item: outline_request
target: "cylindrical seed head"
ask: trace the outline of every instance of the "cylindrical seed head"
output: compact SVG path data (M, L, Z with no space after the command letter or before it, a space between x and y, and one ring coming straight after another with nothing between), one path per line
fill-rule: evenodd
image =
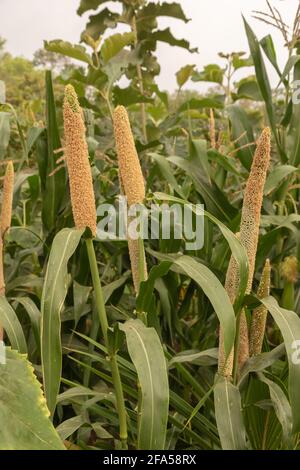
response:
M283 278L287 281L293 284L297 283L298 271L298 261L296 257L294 256L287 256L283 261L280 266L280 271Z
M14 169L12 161L7 162L6 170L4 179L3 192L2 202L1 217L1 236L2 238L9 229L11 225L12 209L13 196L14 180Z
M138 239L134 239L128 238L128 246L132 273L134 288L136 295L139 293L140 282L141 282L140 278L139 261L140 261L139 257L142 256L143 258L143 264L144 268L143 279L147 279L148 275L145 254L144 250L140 250L140 244Z
M267 172L270 163L271 145L271 135L270 128L265 128L262 133L258 141L245 191L244 196L240 229L240 241L245 248L248 256L249 266L249 273L246 294L251 292L252 285L255 267L256 256L259 234L261 211L263 199L263 195ZM240 371L249 356L249 341L248 328L244 310L241 314L239 352L238 357Z
M268 309L263 305L261 305L253 311L251 324L250 335L250 356L257 355L261 353L266 324L267 315ZM258 298L262 299L268 296L270 292L271 268L269 259L267 259L263 270L260 282L257 293Z
M84 123L82 111L80 107L76 93L72 85L65 86L65 95L63 109L64 122L65 154L68 171L72 209L74 221L76 228L80 229L88 227L95 237L96 232L96 213L95 198L90 164L86 139L86 131Z
M127 197L128 205L130 206L134 204L142 203L145 197L145 188L143 176L130 124L128 115L126 109L122 106L118 106L114 111L113 117L114 127L114 132L117 152L120 177L125 195Z
M260 220L263 195L267 172L270 160L270 140L271 136L269 128L265 128L262 133L258 141L244 195L240 229L240 241L245 248L248 256L249 264L249 274L246 294L250 293L252 286L255 264L259 232Z
M115 139L118 158L119 174L120 186L126 197L128 205L142 204L145 197L145 188L143 176L132 132L128 115L126 109L122 106L118 106L114 111L113 118ZM144 271L143 278L147 279L147 268L144 250L141 250L139 240L131 239L128 235L128 244L134 287L137 295L139 291L140 281L139 262L141 255L143 258Z
M271 149L270 142L271 134L269 128L265 128L262 133L258 141L244 195L239 237L241 243L245 248L248 256L249 266L249 273L246 293L250 293L252 285L254 272L259 232L261 210L263 198L263 194L267 171L269 166ZM239 369L240 371L249 356L249 339L247 322L244 310L241 312L239 338L240 336L238 358ZM238 266L233 257L230 261L227 273L225 287L232 303L234 303L237 290L239 273L238 272ZM223 336L221 331L220 337L219 356L219 372L226 376L231 376L233 363L233 351L225 363Z

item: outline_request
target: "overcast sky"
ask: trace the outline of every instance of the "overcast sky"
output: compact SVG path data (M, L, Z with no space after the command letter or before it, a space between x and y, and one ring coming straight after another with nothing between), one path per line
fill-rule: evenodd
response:
M265 0L180 0L180 4L191 21L187 24L177 20L161 19L159 25L164 28L170 26L175 36L188 39L193 47L198 47L200 54L191 54L179 48L172 48L164 43L159 46L158 53L162 69L159 83L162 88L173 90L176 84L175 73L182 66L188 63L197 65L199 69L204 65L210 63L221 63L217 55L219 51L228 52L244 50L248 52L248 48L241 16L242 12L249 21L259 38L271 32L274 40L278 48L279 62L284 65L286 58L286 53L281 36L275 30L250 17L253 9L266 10ZM43 46L43 40L62 39L75 43L79 41L80 35L87 21L88 13L80 17L75 13L79 4L79 0L0 0L0 36L7 38L7 48L13 55L21 55L31 58L34 51ZM291 24L294 15L298 0L271 0L272 4L280 9L287 23ZM116 8L116 4L112 4L112 9Z

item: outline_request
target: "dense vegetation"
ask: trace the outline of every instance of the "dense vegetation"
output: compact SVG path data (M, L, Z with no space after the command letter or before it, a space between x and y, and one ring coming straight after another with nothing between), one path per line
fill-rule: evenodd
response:
M185 65L176 75L178 90L173 96L158 88L156 78L161 70L155 52L160 41L192 51L197 62L196 50L184 39L175 38L170 28L159 30L157 19L162 16L188 21L179 3L164 3L141 0L118 0L116 11L109 10L105 0L81 0L77 14L91 13L79 46L60 40L45 42L45 50L36 52L34 63L6 54L3 40L0 44L0 79L5 83L7 93L0 106L0 157L4 175L0 242L0 332L4 339L6 360L0 353L0 449L300 449L300 291L298 266L300 252L299 221L300 105L295 99L294 81L300 79L299 43L300 5L291 29L286 26L279 12L268 3L268 12L255 12L255 16L282 31L287 56L284 71L279 67L271 33L259 40L244 18L250 53L238 52L220 55L225 65L208 64L202 71L195 65ZM103 240L96 237L96 207L103 203L116 204L121 192L127 196L128 204L190 203L194 224L200 215L196 205L204 204L204 245L200 250L187 250L186 239ZM206 95L187 90L189 81L211 83ZM267 73L267 63L277 71L279 86L273 91ZM244 68L247 77L235 82L235 73Z

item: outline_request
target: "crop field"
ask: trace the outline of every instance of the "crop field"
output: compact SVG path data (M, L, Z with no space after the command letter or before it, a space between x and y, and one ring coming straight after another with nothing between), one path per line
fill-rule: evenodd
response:
M217 62L198 67L198 50L183 37L190 24L181 2L137 0L78 0L76 15L88 19L77 45L62 38L46 40L31 60L11 55L0 37L0 186L1 190L0 241L0 450L73 450L130 451L267 450L300 450L300 201L300 1L291 24L286 24L285 14L289 1L280 2L280 12L272 0L263 2L261 10L239 18L248 50L220 53ZM176 61L176 50L190 51L191 62L178 69L174 93L159 86L158 76L165 66L157 51L162 42ZM160 26L160 18L175 20L180 24L180 35ZM255 29L263 23L265 34L262 38ZM221 31L217 40L222 50Z

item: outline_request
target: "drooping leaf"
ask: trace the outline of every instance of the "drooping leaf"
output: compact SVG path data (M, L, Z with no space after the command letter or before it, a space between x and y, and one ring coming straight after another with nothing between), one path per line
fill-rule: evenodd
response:
M297 350L299 349L300 339L300 319L295 312L281 308L273 297L270 296L260 300L263 305L265 305L279 327L283 337L286 349L289 365L289 395L292 409L293 421L293 432L299 432L300 428L300 403L299 399L300 379L300 362L297 355Z
M293 173L298 172L300 171L299 169L291 165L281 165L272 169L272 170L268 176L266 182L264 190L264 194L267 195L271 193L274 189L278 188L278 185L282 182L284 178Z
M290 447L292 446L292 414L291 407L287 398L284 392L278 384L264 376L265 375L259 372L258 378L268 386L270 394L271 399L278 419L282 427L283 433L283 438L286 444Z
M137 24L144 22L151 21L152 18L156 18L159 16L165 16L174 18L182 20L187 23L189 21L186 17L180 4L176 2L170 3L158 3L150 2L139 11L137 15Z
M101 12L95 15L90 16L85 30L82 34L82 38L86 34L90 36L95 40L99 40L100 35L101 37L107 28L115 28L118 20L120 16L119 14L111 11L107 8L104 8Z
M235 314L227 293L218 279L205 265L201 264L191 257L184 255L179 257L173 262L179 267L198 284L209 299L217 315L224 333L224 344L226 353L228 356L234 344L235 332Z
M281 358L285 353L285 348L283 343L269 352L265 352L258 355L250 357L245 364L240 374L239 381L240 385L246 377L252 372L257 372L262 371L266 369L271 366L274 362Z
M80 5L77 11L78 15L80 15L80 16L89 10L95 10L101 5L111 0L108 0L81 0ZM113 1L119 1L117 0L112 0Z
M118 33L112 35L107 38L104 42L101 48L101 55L105 64L112 58L118 54L124 47L129 45L134 42L134 32L127 32L122 34Z
M44 41L44 48L48 51L58 53L71 58L84 62L92 66L92 60L90 56L86 51L85 47L78 45L74 45L68 42L60 40L53 40L51 41Z
M23 332L22 327L15 312L8 302L5 296L0 296L0 323L3 327L9 339L12 348L22 353L27 353L27 347L25 337Z
M246 288L248 277L248 258L245 249L241 244L237 238L230 230L230 229L210 213L204 210L204 216L214 223L219 228L229 245L233 255L238 263L240 276L240 282L237 291L236 301L234 306L237 312L239 310ZM159 200L165 200L174 202L178 202L180 204L184 204L188 202L181 199L173 196L167 195L163 193L154 193L155 197ZM192 209L194 213L199 215L198 211L196 206L192 205Z
M202 366L206 366L215 365L218 359L218 348L212 348L207 350L198 352L192 351L184 351L178 354L172 358L169 362L169 368L176 363L183 363L187 362Z
M182 88L184 84L188 81L194 71L195 65L187 65L183 67L176 73L176 78L179 88Z
M31 298L27 297L18 297L14 300L22 305L26 311L30 319L35 339L38 350L40 350L40 328L41 314L38 308Z
M215 64L210 64L206 66L205 66L202 72L194 72L192 79L192 80L196 82L199 81L204 81L222 84L224 75L224 71L219 65Z
M172 46L176 46L187 50L192 53L193 53L197 52L198 48L192 48L187 40L183 39L178 39L174 37L170 29L171 28L167 28L163 30L157 30L152 33L149 41L154 42L154 43L158 41L167 43ZM141 39L146 39L146 35L141 35Z

